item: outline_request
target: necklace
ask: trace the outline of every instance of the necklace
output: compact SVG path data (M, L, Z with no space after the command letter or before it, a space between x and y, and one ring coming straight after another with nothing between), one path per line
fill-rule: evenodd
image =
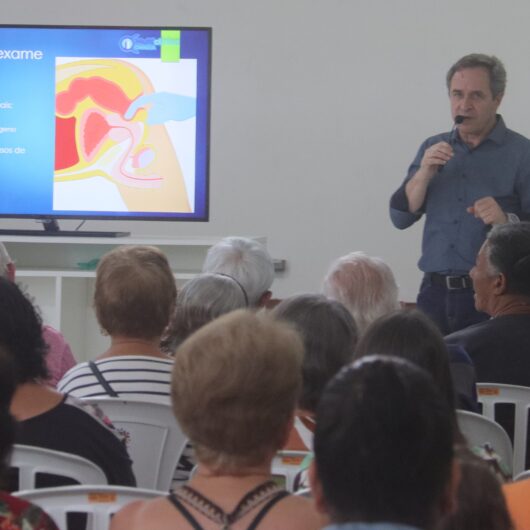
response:
M236 522L256 507L278 495L282 494L283 490L272 480L268 480L254 488L242 497L232 512L226 513L223 509L190 486L184 486L174 491L173 495L199 512L211 521L221 526L221 530L230 530L232 524Z

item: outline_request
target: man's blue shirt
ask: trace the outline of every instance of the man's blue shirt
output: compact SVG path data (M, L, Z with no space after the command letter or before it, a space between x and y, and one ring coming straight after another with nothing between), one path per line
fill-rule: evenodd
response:
M502 117L498 116L497 123L488 136L473 150L463 142L456 131L443 133L429 138L421 145L416 157L410 166L405 181L393 195L390 202L390 214L393 224L400 229L406 229L426 214L422 245L422 253L418 265L423 272L467 273L475 263L476 256L490 227L466 211L480 198L492 196L506 213L514 213L522 220L530 220L530 140L506 127ZM426 149L441 141L452 143L455 155L435 175L430 182L422 209L416 213L409 213L405 187L409 179L417 172Z

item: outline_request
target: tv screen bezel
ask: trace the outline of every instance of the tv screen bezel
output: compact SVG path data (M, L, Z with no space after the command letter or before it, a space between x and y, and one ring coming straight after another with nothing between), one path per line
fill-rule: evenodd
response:
M124 215L124 212L116 212L112 214L102 214L88 215L80 213L68 214L41 213L33 214L22 214L18 213L12 214L0 212L0 219L30 219L48 221L64 219L91 221L103 220L124 221L158 221L181 222L210 222L210 166L211 132L212 55L213 28L208 26L184 26L166 25L162 26L114 25L73 25L63 24L59 25L49 24L10 24L0 23L0 29L6 28L35 29L68 29L120 30L191 31L199 31L204 32L208 35L207 60L206 72L207 76L207 109L205 125L205 131L204 190L204 214L200 216L190 213L178 213L158 212L154 215L150 215L151 211L141 215Z

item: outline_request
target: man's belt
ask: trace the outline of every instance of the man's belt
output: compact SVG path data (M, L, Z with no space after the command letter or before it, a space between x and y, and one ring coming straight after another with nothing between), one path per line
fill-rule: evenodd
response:
M430 279L433 285L440 285L444 286L448 290L471 289L473 286L472 281L469 275L448 275L437 273L428 273L427 275Z

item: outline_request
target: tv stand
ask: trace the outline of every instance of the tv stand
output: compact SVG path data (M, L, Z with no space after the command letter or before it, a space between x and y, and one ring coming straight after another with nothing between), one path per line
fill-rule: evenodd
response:
M50 231L34 229L0 229L0 235L24 236L67 237L104 237L109 238L126 237L130 235L130 232L94 231L68 230Z
M109 231L92 231L70 230L61 230L56 219L52 218L43 218L38 221L42 223L43 230L33 229L0 229L0 235L27 236L41 236L64 237L105 237L112 238L129 236L131 232Z

